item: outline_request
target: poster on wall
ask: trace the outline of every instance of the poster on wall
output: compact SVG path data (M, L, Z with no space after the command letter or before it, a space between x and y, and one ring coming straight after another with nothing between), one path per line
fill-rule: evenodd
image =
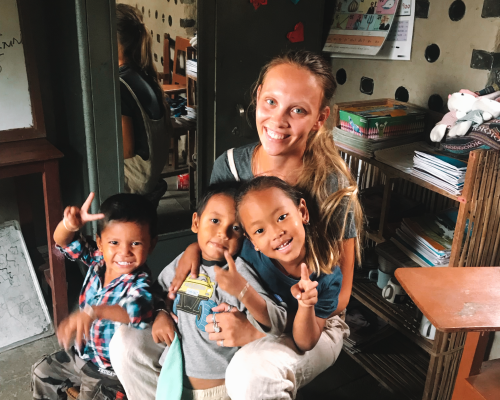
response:
M400 4L394 19L393 25L385 42L378 54L373 56L358 54L348 54L332 53L331 56L338 58L357 58L383 60L401 60L406 61L411 60L411 53L413 36L415 13L415 0L400 0Z
M26 66L22 41L18 9L17 6L17 0L2 0L0 3L0 131L24 128L28 128L33 126L33 118Z
M377 55L384 45L393 25L399 2L404 1L407 5L410 0L380 0L376 1L364 0L338 0L336 7L334 19L328 36L323 51L341 55L350 54L372 56Z

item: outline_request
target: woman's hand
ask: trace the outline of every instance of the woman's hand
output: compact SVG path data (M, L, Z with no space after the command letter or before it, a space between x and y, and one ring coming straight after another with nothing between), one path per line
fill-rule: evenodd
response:
M257 339L264 337L265 334L257 330L248 320L245 314L239 311L235 308L231 308L230 312L226 312L230 307L226 303L222 303L211 310L219 313L214 316L220 329L220 333L215 333L212 314L208 315L206 319L207 323L205 327L206 332L209 332L209 340L216 341L219 346L223 345L225 347L241 347Z
M301 263L301 280L296 284L291 287L291 292L294 297L298 300L299 306L306 307L313 307L317 303L318 299L318 294L317 290L318 282L310 280L308 267L305 263Z
M75 343L78 349L82 349L85 342L84 335L88 340L90 333L90 328L94 320L86 312L80 311L72 313L72 314L61 322L58 328L57 333L59 344L63 346L67 350L70 348L72 339L76 336Z
M152 327L152 336L155 343L165 343L170 346L175 337L176 331L180 338L180 336L173 318L173 316L166 313L161 310L156 317Z
M232 257L227 250L224 253L228 265L228 269L223 269L214 265L215 277L219 287L234 297L238 297L242 290L245 286L247 282L241 275L237 270L235 263Z
M168 296L171 300L175 300L176 294L178 290L182 284L189 274L194 279L198 276L201 259L200 252L200 248L197 242L194 242L186 248L184 253L179 260L175 275L169 288L169 292Z

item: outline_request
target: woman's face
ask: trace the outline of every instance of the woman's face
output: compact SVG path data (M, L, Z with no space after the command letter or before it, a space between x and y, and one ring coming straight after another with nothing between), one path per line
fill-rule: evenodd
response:
M266 153L271 156L302 156L306 148L306 143L309 132L318 130L324 124L330 113L329 107L320 110L323 97L323 90L320 80L307 70L290 64L281 64L269 70L263 83L258 90L256 112L256 123L261 143Z
M302 199L298 208L294 203L283 191L277 188L270 188L263 190L250 192L245 196L238 209L239 216L246 233L257 251L261 251L267 257L278 260L284 267L289 266L294 267L304 260L305 254L305 230L303 225L309 221L309 216L305 201Z

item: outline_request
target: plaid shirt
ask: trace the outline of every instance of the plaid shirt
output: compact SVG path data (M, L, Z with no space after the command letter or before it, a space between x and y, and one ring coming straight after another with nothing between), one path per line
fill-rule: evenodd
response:
M119 305L126 310L130 318L130 326L141 329L145 329L152 320L153 312L153 300L150 292L149 269L145 264L129 274L124 274L110 282L107 286L103 288L104 276L106 268L102 253L98 250L95 242L81 236L66 247L56 246L68 258L72 260L80 260L89 267L79 298L79 306L82 311L87 303L91 306L104 305ZM109 350L109 344L116 330L123 323L107 320L95 320L90 329L90 338L86 338L86 346L80 355L82 359L89 360L102 369L111 369Z

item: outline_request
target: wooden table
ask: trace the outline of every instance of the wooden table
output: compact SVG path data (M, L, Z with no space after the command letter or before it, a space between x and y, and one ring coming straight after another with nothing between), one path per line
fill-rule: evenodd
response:
M445 332L464 331L468 333L454 389L452 400L500 399L500 360L494 360L483 363L485 353L489 337L488 331L500 331L500 267L445 268L408 268L396 270L395 276L421 311L438 330Z
M18 177L17 182L24 175L42 173L45 210L46 227L49 252L50 274L49 284L52 290L53 312L54 324L58 325L60 321L68 315L67 290L64 257L60 252L56 250L53 235L55 229L62 217L62 211L59 180L58 159L64 157L61 152L44 138L4 143L0 143L0 179ZM31 215L31 207L29 203L30 188L16 182L21 228L26 236L25 229L30 223Z

